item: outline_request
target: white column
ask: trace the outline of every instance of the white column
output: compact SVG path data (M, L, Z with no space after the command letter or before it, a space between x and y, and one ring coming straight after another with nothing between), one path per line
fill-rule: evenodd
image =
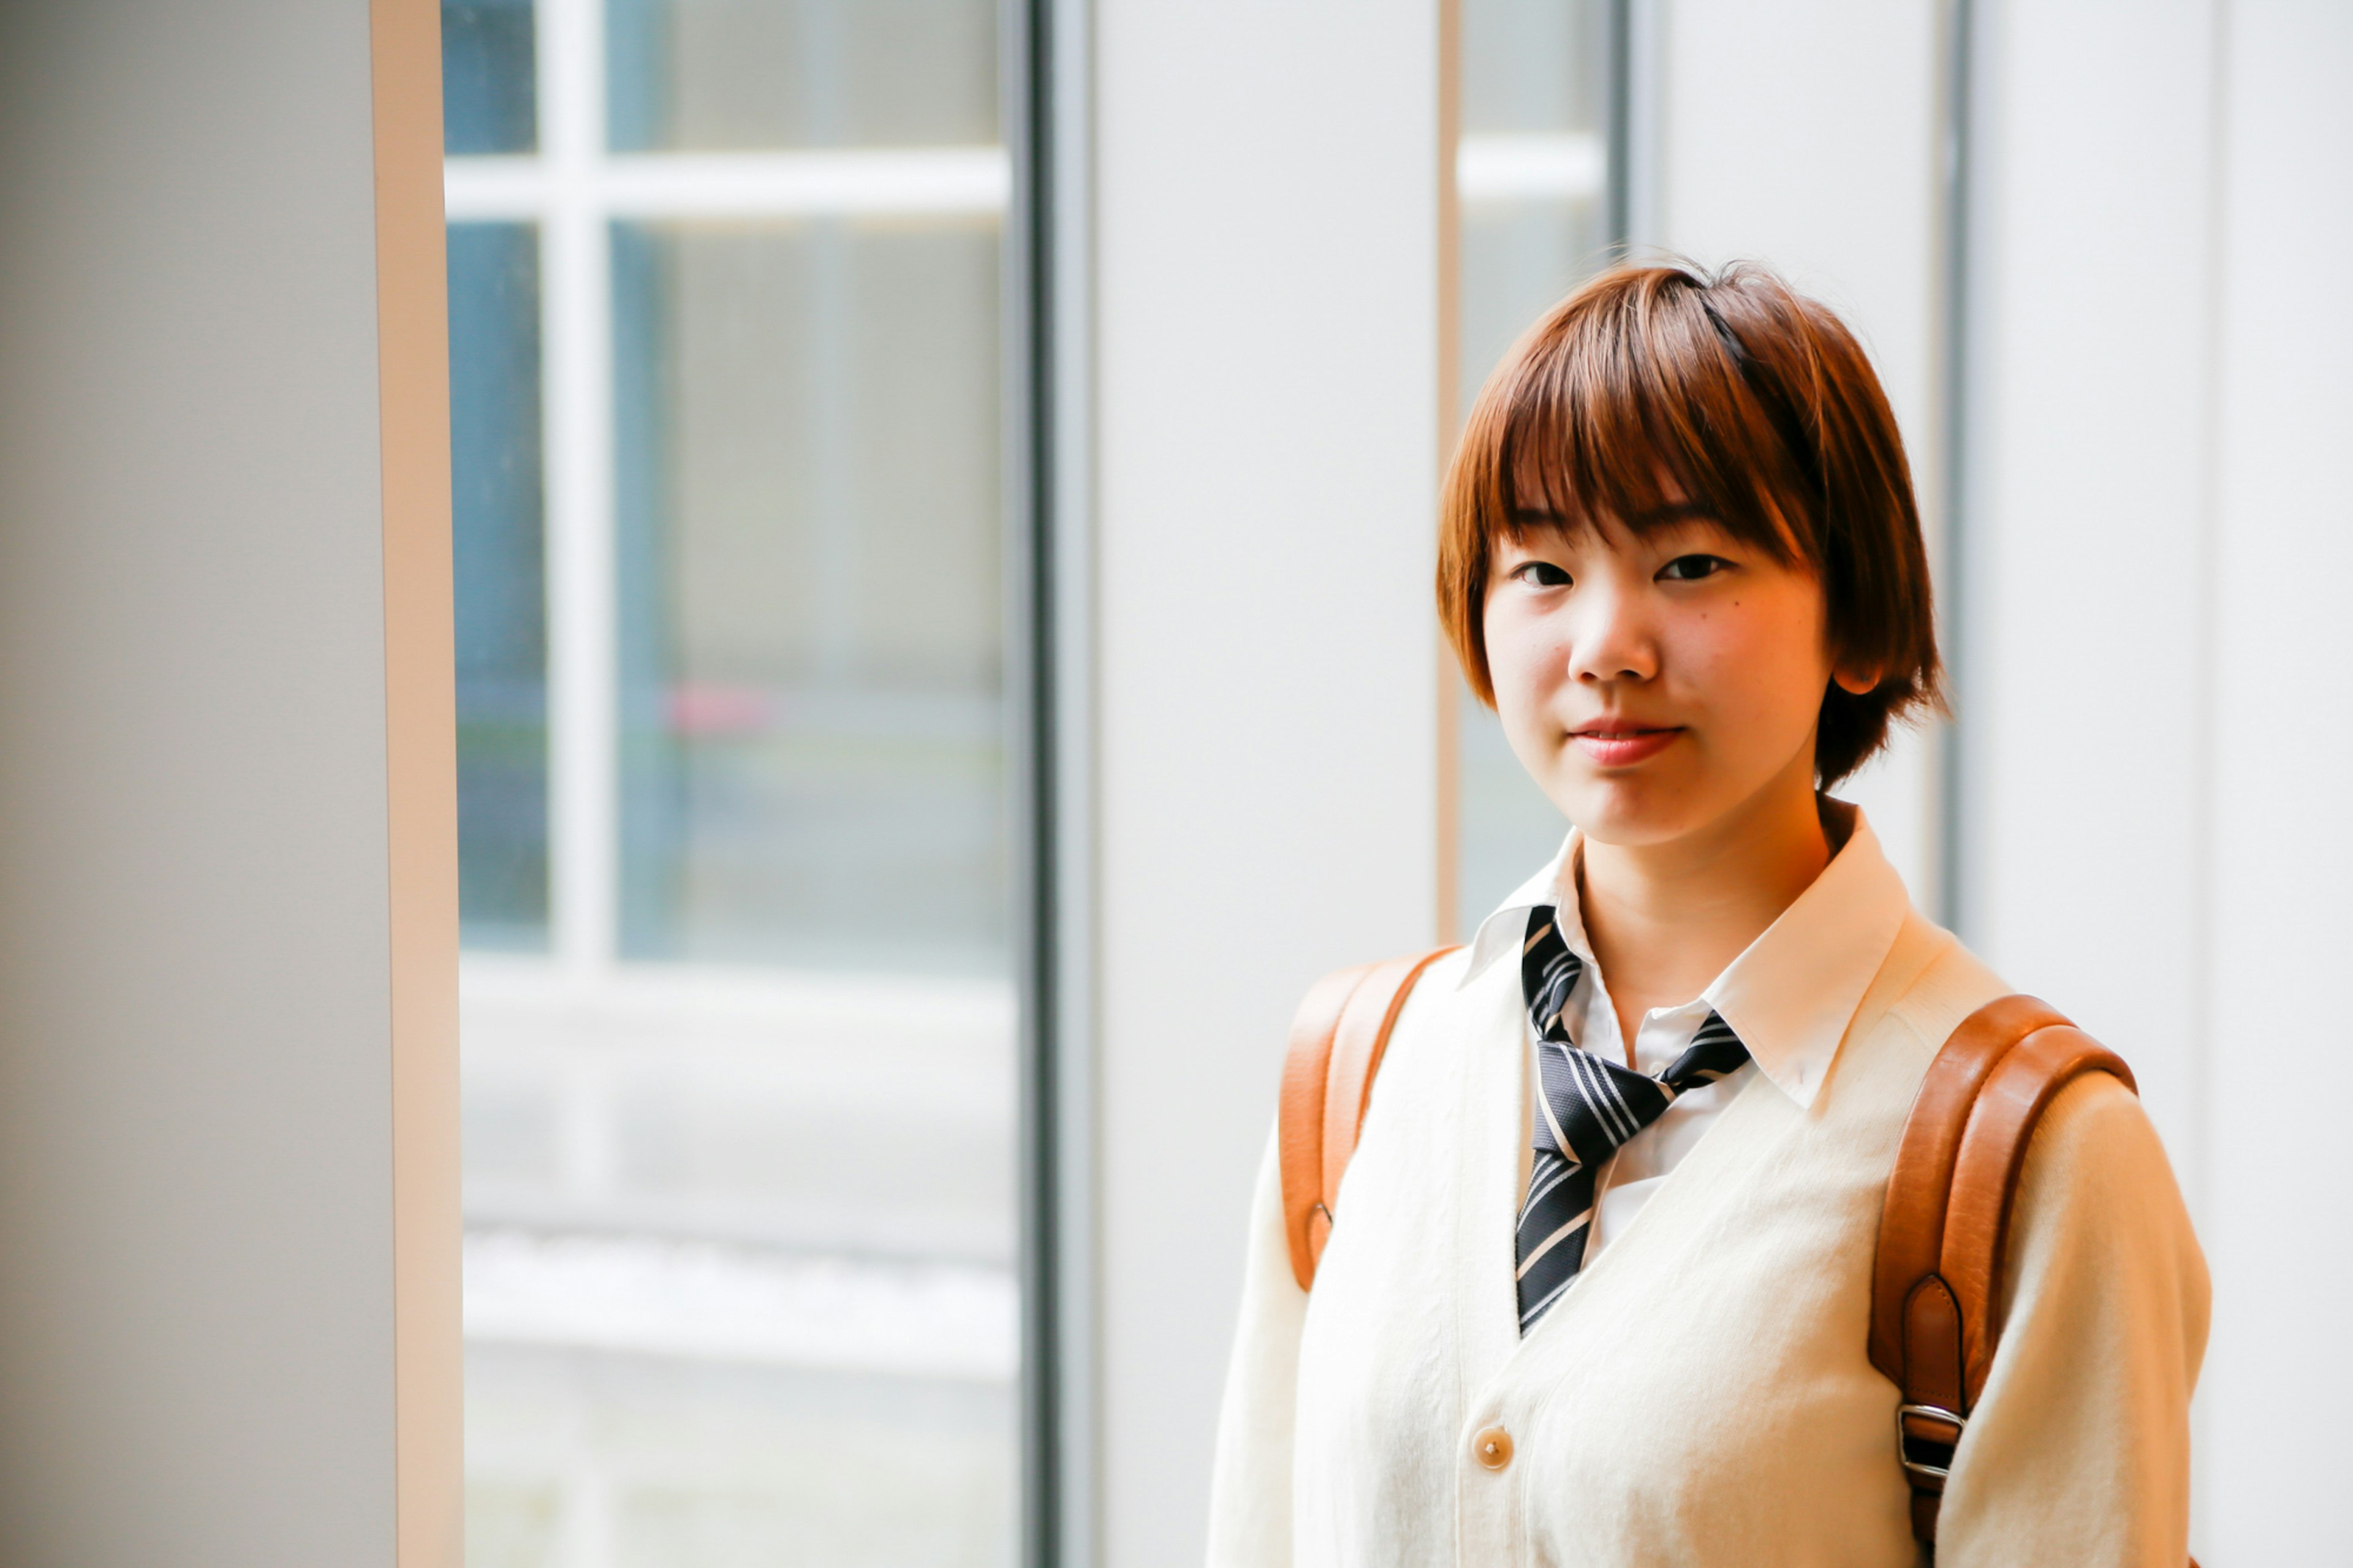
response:
M2009 982L2055 1004L2129 1060L2195 1215L2210 1239L2206 1016L2211 998L2211 834L2213 700L2213 362L2216 325L2215 7L2211 0L1981 1L1978 15L1968 294L1969 379L1958 835L1963 933ZM2229 1558L2209 1516L2211 1377L2200 1394L2193 1543Z
M1298 996L1323 970L1427 946L1437 921L1436 630L1432 601L1439 372L1439 0L1332 0L1286 6L1106 0L1096 8L1099 844L1102 1503L1106 1562L1126 1568L1199 1561L1216 1399L1233 1323L1249 1187L1272 1120L1283 1032Z
M1961 906L1967 936L2012 984L2047 998L2128 1058L2194 1202L2201 1166L2197 1050L2209 956L2201 856L2211 698L2210 390L2212 313L2212 7L2210 0L2056 5L1990 0L1981 7L1971 296L1971 506L1965 548Z
M438 198L438 17L423 0L322 5L304 0L226 0L196 8L91 1L0 8L0 1560L12 1563L310 1563L451 1568L459 1562L454 1000L456 940L446 400Z
M2049 996L2130 1059L2196 1213L2215 1279L2215 1325L2199 1401L2194 1542L2210 1560L2337 1562L2353 1545L2327 1468L2353 1378L2325 1351L2352 1267L2333 1239L2353 1232L2353 1203L2337 1161L2344 1050L2330 994L2353 949L2353 839L2343 821L2353 758L2341 699L2353 638L2337 588L2353 568L2345 433L2353 421L2353 336L2329 287L2327 260L2352 244L2353 21L2340 6L2267 0L1987 5L1974 292L1977 340L1964 828L1971 935L2011 981Z
M2232 0L2218 72L2222 123L2216 492L2213 641L2193 676L2209 693L2206 724L2168 723L2163 738L2170 765L2204 758L2212 790L2206 853L2209 1056L2193 1090L2209 1109L2203 1236L2215 1278L2216 1325L2204 1384L2202 1508L2213 1562L2320 1563L2353 1561L2353 1527L2333 1460L2344 1451L2343 1413L2353 1401L2353 1366L2336 1350L2353 1271L2353 1184L2344 1166L2349 1035L2337 995L2353 967L2353 726L2346 694L2353 660L2353 619L2344 592L2353 574L2353 330L2331 275L2353 246L2353 8L2296 0ZM2127 524L2119 547L2147 551Z

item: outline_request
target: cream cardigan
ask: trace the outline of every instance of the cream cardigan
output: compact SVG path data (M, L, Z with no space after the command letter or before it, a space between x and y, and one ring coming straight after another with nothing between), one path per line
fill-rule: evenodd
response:
M1516 964L1447 959L1419 984L1394 1033L1311 1299L1292 1279L1271 1147L1257 1184L1241 1315L1217 1442L1208 1558L1213 1568L1433 1563L1894 1568L1917 1561L1893 1443L1897 1390L1868 1363L1869 1273L1884 1183L1914 1089L1950 1028L2007 986L1908 904L1850 1018L1827 1022L1829 1073L1807 1101L1757 1073L1525 1341L1515 1331L1512 1248L1524 1128L1524 1028ZM2137 1100L2110 1079L2092 1078L2061 1094L2030 1150L2011 1245L2007 1328L1982 1400L1956 1454L1936 1557L1940 1568L2122 1564L2179 1568L2186 1557L2189 1402L2206 1338L2207 1273L2164 1153ZM1472 1436L1496 1426L1514 1437L1510 1463L1491 1470L1474 1456ZM1865 828L1840 853L1873 877L1895 878Z

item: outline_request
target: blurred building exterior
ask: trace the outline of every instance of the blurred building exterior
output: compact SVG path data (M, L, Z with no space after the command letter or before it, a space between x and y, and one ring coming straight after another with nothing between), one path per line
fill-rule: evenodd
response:
M470 1562L588 1568L681 1562L1009 1563L1016 1546L1014 1077L1001 613L999 254L1011 179L999 130L997 18L987 0L906 5L506 0L443 6L459 671Z

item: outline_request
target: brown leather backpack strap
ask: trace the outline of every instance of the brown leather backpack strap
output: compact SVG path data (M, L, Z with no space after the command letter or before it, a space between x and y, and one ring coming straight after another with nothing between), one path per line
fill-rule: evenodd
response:
M1869 1352L1873 1364L1902 1390L1897 1426L1898 1457L1912 1489L1912 1518L1915 1538L1931 1543L1951 1450L1958 1442L1968 1406L1961 1308L1940 1271L1951 1184L1970 1112L1980 1089L2018 1042L2035 1030L2065 1021L2055 1010L2030 996L2000 997L1969 1016L1947 1038L1927 1070L1907 1119L1884 1201L1875 1258Z
M1885 1196L1874 1264L1873 1307L1869 1346L1873 1364L1900 1386L1906 1386L1904 1327L1906 1303L1922 1281L1936 1274L1940 1266L1947 1203L1968 1114L1984 1082L2009 1050L2033 1030L2066 1021L2055 1010L2031 997L2010 994L1971 1014L1949 1037L1929 1067L1910 1111ZM1953 1392L1958 1396L1959 1352L1956 1341Z
M1356 1148L1375 1079L1397 1019L1411 989L1425 970L1454 949L1449 947L1376 965L1350 995L1338 1022L1331 1055L1324 1105L1322 1187L1326 1213L1334 1211L1341 1182Z
M1286 1231L1294 1277L1303 1289L1310 1289L1330 1216L1323 1199L1323 1146L1327 1079L1334 1038L1342 1010L1372 965L1361 965L1324 975L1305 994L1292 1024L1279 1103L1279 1160Z
M2015 1190L2034 1125L2064 1085L2089 1071L2110 1071L2130 1088L2134 1081L2124 1063L2035 997L2013 995L1997 999L1963 1020L1932 1062L1907 1120L1886 1194L1874 1266L1870 1359L1902 1392L1897 1422L1897 1456L1912 1488L1912 1520L1916 1539L1933 1545L1949 1459L1982 1388L2000 1337L2000 1269Z
M1303 998L1292 1027L1280 1104L1279 1149L1285 1224L1294 1277L1303 1289L1310 1289L1330 1228L1339 1186L1356 1143L1373 1083L1397 1019L1413 985L1429 965L1457 949L1449 946L1411 957L1335 972L1320 980Z
M1960 1305L1967 1406L1974 1408L1986 1383L2002 1328L2001 1275L2017 1189L2031 1134L2044 1111L2066 1086L2090 1072L2106 1072L2137 1093L2137 1082L2124 1061L2079 1029L2062 1024L2036 1030L2006 1055L1979 1091L1962 1140L1947 1213L1940 1270Z

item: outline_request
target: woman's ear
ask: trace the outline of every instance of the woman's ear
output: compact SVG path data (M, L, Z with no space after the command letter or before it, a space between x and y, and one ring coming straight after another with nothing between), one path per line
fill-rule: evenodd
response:
M1863 696L1875 689L1881 680L1877 671L1856 671L1842 667L1833 671L1834 683L1841 689L1853 696Z

